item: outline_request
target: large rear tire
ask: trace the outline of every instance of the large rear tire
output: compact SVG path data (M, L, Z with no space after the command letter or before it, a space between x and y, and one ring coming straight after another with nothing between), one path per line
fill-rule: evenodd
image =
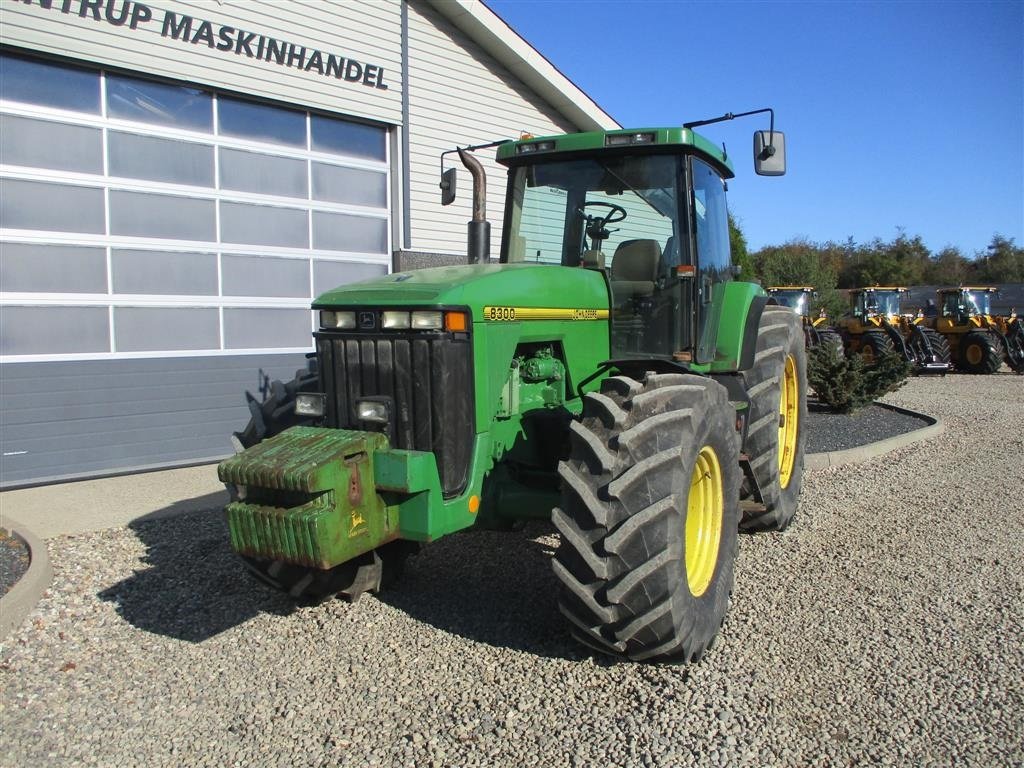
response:
M785 530L795 517L802 482L805 438L804 427L807 417L806 395L807 391L806 354L799 328L791 311L783 307L766 306L760 319L753 367L741 373L750 401L745 452L749 458L751 470L762 496L765 511L749 513L739 527L745 531Z
M835 348L840 359L844 356L844 346L842 337L839 332L831 328L829 328L819 331L818 340L818 346L831 347Z
M1002 365L1001 343L989 333L981 331L976 331L965 335L960 345L960 353L957 365L966 373L986 375L995 373Z
M1007 363L1016 374L1024 374L1024 322L1020 318L1016 318L1008 324L1007 330L1004 338Z
M635 661L682 662L698 660L712 643L724 619L732 587L739 507L740 471L734 409L722 384L693 374L648 374L642 383L622 375L605 380L600 392L586 395L582 420L571 422L571 457L558 465L563 484L563 504L552 513L562 539L552 565L563 586L558 604L577 640L600 652Z

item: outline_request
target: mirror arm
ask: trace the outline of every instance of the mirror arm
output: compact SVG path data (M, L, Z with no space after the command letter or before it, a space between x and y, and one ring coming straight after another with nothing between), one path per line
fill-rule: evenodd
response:
M445 176L445 159L447 155L459 153L461 159L462 152L471 152L480 149L494 147L511 142L511 139L503 139L487 143L460 148L458 147L442 152L440 156L440 162L441 180L440 187L443 194L451 191L453 201L454 197L454 189L449 189L449 184ZM443 202L444 205L448 204Z
M770 116L769 142L762 152L761 160L763 160L775 155L774 140L774 111L771 107L739 113L727 113L719 117L715 118L684 123L683 127L687 129L691 129L702 126L732 120L738 118L767 112Z

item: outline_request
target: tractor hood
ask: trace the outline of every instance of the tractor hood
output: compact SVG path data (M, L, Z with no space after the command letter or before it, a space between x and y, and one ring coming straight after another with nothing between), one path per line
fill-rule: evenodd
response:
M483 319L483 307L595 309L607 309L609 305L608 288L601 272L579 268L519 263L446 266L395 273L340 287L323 294L314 301L313 309L323 309L377 306L381 307L426 306L450 307L470 306L475 320Z

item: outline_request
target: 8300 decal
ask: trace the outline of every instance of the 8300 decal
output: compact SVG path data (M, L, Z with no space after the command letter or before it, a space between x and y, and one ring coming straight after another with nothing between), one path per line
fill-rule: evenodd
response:
M548 308L528 307L484 306L483 311L483 318L488 321L561 320L580 321L608 319L609 314L607 309L585 308Z
M488 307L484 307L484 313L485 319L492 321L514 321L516 318L516 308L512 307L499 307L492 306Z

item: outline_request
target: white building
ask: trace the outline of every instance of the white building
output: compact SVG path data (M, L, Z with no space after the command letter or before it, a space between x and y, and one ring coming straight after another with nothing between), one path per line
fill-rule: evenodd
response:
M0 482L7 485L213 460L230 453L229 435L248 419L242 391L258 391L267 378L290 378L312 349L310 299L332 287L397 269L463 260L470 196L465 188L454 206L440 208L438 187L441 151L502 138L618 127L601 109L478 0L158 0L4 0L0 13ZM490 161L488 212L496 234L501 231L504 173Z

